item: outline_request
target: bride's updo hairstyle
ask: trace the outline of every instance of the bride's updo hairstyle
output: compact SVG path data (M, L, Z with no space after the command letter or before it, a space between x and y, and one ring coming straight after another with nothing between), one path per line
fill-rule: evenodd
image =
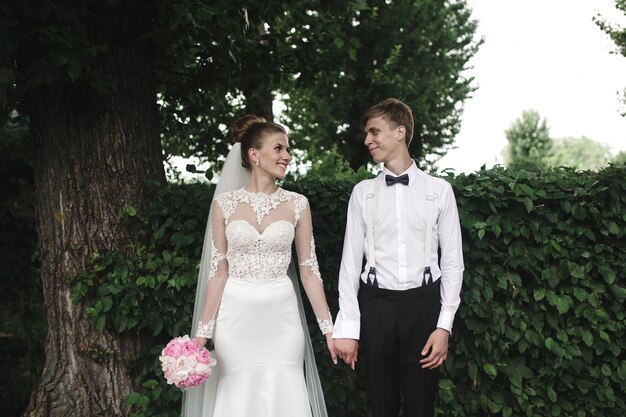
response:
M241 142L241 150L242 164L245 168L250 169L251 165L248 152L250 148L256 149L260 149L264 142L265 138L269 135L277 133L287 134L285 129L281 126L273 122L269 122L262 117L254 115L244 115L233 122L230 127L230 133L233 143Z

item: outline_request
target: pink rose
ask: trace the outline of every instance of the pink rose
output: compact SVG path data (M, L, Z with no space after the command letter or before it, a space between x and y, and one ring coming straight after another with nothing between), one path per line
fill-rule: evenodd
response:
M177 386L180 388L188 388L196 386L200 384L206 380L206 376L202 375L189 375L186 379L178 383Z
M204 349L197 353L197 361L202 364L209 364L212 358L211 357L210 352L206 349Z
M168 346L164 349L163 354L166 356L170 356L174 358L178 358L181 354L183 351L183 349L180 344L176 343L174 344L168 344Z
M185 356L191 356L199 350L199 346L194 343L188 342L183 344L182 349L182 354Z

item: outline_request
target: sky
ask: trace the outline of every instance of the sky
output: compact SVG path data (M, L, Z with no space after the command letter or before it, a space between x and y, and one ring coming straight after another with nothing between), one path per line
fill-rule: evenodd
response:
M502 162L501 151L506 144L504 131L527 109L537 110L542 118L547 118L551 138L584 136L609 145L613 154L626 149L626 118L619 114L626 111L626 106L620 99L626 86L626 57L610 52L616 50L615 43L591 20L599 13L609 22L626 28L626 17L614 7L614 0L468 0L469 7L473 10L472 17L479 21L476 35L484 37L484 42L469 64L468 74L475 77L475 84L478 88L465 103L461 129L455 141L456 149L450 151L437 163L440 169L451 168L458 172L469 173L479 169L484 164L489 167Z

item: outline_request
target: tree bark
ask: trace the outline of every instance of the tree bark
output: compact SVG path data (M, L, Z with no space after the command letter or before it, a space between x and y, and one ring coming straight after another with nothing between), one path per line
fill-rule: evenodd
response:
M255 55L242 57L244 63L242 68L244 72L246 81L242 85L243 92L246 99L246 113L263 117L268 121L274 121L272 83L271 79L273 74L263 72L267 70L260 65ZM268 42L264 39L267 34L264 21L261 19L257 25L257 36L252 38L251 42L258 48L257 54L267 57L270 54Z
M141 347L139 337L121 337L106 330L95 331L82 303L74 304L70 299L71 289L66 279L86 269L95 253L113 249L124 250L135 237L127 219L119 215L127 205L141 211L149 196L144 182L148 180L165 181L158 126L153 48L148 42L129 41L118 45L96 62L94 73L101 82L98 90L81 82L59 81L41 88L33 94L31 135L35 149L34 166L37 206L37 223L41 254L41 276L48 327L45 366L41 381L33 393L24 416L34 417L81 416L127 416L129 412L122 400L134 389L127 365Z

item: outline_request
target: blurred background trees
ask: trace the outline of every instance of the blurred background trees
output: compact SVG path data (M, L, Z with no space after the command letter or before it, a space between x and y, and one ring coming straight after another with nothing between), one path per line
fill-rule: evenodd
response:
M579 170L597 170L606 166L611 162L617 164L623 163L624 157L624 152L613 156L608 145L593 140L584 136L579 137L551 138L547 119L541 117L537 111L532 109L523 111L522 115L512 123L505 133L508 143L502 151L504 163L511 168L540 169L567 167Z

